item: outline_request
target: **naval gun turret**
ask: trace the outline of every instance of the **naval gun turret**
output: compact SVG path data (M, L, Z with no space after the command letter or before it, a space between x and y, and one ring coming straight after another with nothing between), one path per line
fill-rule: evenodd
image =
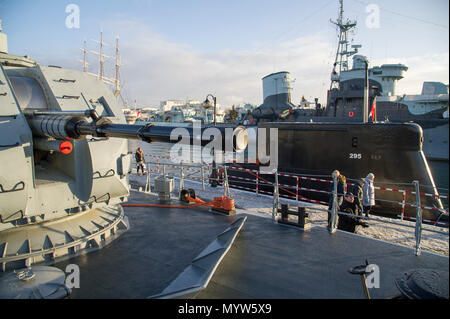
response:
M130 187L128 180L131 164L131 156L126 139L133 138L151 142L178 142L180 138L174 140L170 138L173 127L127 124L116 99L105 84L96 78L86 73L53 66L44 67L27 58L1 53L0 86L0 200L0 272L14 271L41 262L51 264L61 258L103 247L129 228L128 221L120 204L128 199ZM233 131L235 150L243 150L246 146L246 137L242 128L238 128ZM197 138L202 146L209 143L214 136L206 140L196 137L193 128L184 128L189 136L187 143L193 143ZM200 135L208 128L201 128ZM222 134L223 146L226 134ZM226 128L217 128L225 133Z

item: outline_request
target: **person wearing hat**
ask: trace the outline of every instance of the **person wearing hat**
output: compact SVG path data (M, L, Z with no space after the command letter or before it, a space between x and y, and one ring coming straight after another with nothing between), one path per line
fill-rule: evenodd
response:
M375 191L373 183L375 177L373 173L369 173L366 177L365 179L365 183L363 187L363 200L364 212L367 218L368 216L369 218L369 214L372 208L375 204Z
M356 204L354 195L351 193L345 193L343 204L339 207L339 211L347 214L354 215L355 217L347 215L339 214L338 229L346 231L355 233L358 225L365 227L369 227L366 223L357 218L356 216L361 215L360 213L359 206Z

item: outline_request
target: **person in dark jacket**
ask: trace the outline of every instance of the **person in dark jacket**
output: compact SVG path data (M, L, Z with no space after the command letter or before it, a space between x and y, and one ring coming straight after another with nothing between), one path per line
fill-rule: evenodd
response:
M140 168L141 170L143 175L145 175L144 168L144 156L142 148L139 147L136 151L135 154L135 158L137 166L137 174L140 175L139 170Z
M363 205L363 191L364 179L360 179L358 180L357 180L352 188L352 190L351 192L354 196L354 200L359 209L362 214L364 212Z
M339 214L338 229L346 231L355 233L358 225L365 227L369 227L366 223L362 221L358 218L356 216L362 215L359 209L359 206L355 202L353 193L345 193L343 204L339 207L339 211L345 213L350 214L356 217L341 214Z

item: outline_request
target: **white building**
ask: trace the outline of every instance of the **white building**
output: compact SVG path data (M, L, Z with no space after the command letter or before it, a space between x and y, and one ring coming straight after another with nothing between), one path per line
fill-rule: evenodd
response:
M172 110L172 107L179 107L187 109L187 108L191 108L199 111L204 109L203 108L203 103L202 101L194 100L166 100L160 102L160 111L164 112ZM218 103L216 104L217 112L219 112L220 108L220 104ZM209 102L213 103L211 98Z
M161 101L160 104L160 110L164 112L169 111L171 110L173 106L181 106L185 104L185 101L183 100L167 100L165 101Z

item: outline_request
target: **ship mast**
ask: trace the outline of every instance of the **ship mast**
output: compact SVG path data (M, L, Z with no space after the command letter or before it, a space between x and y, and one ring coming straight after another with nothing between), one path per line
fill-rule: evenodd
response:
M342 71L348 71L348 58L352 55L356 54L361 46L359 45L352 45L351 48L354 49L349 51L349 47L348 32L356 26L356 21L352 21L348 20L344 23L344 17L343 0L339 0L340 5L339 10L339 15L337 21L330 20L331 23L336 25L338 29L339 37L338 35L339 40L331 77L331 81L330 90L334 88L339 88L339 78Z
M94 51L90 50L87 50L86 45L86 41L84 41L84 46L81 50L83 51L83 60L78 60L83 63L83 71L87 73L98 77L99 80L111 85L112 83L114 86L114 96L118 97L121 91L119 77L119 69L121 65L119 57L119 36L116 37L115 52L115 75L114 79L104 76L104 58L110 58L110 56L105 55L103 52L104 46L109 44L103 42L102 30L100 33L100 41L91 40L99 44L99 52ZM88 52L95 54L99 56L99 69L98 74L94 74L86 71L88 65L86 57Z
M102 33L103 33L101 30L100 35L100 41L95 40L91 40L97 43L99 43L99 52L94 51L90 51L90 52L99 56L99 68L98 79L102 82L104 78L103 74L104 64L104 58L111 58L103 53L103 49L104 45L108 45L107 43L103 42L103 37Z
M83 63L83 72L87 72L87 64L88 66L87 59L87 53L86 40L84 40L84 44L82 49L81 49L83 52L83 60L78 60Z
M116 40L116 46L115 50L116 54L115 59L115 77L114 81L115 87L114 94L116 97L120 94L119 77L119 69L120 65L119 60L119 48L118 44L119 42L119 38L117 35Z
M103 57L103 45L102 34L102 30L100 33L100 41L99 46L100 44L99 53L99 78L102 82L103 74L103 66L104 62Z

